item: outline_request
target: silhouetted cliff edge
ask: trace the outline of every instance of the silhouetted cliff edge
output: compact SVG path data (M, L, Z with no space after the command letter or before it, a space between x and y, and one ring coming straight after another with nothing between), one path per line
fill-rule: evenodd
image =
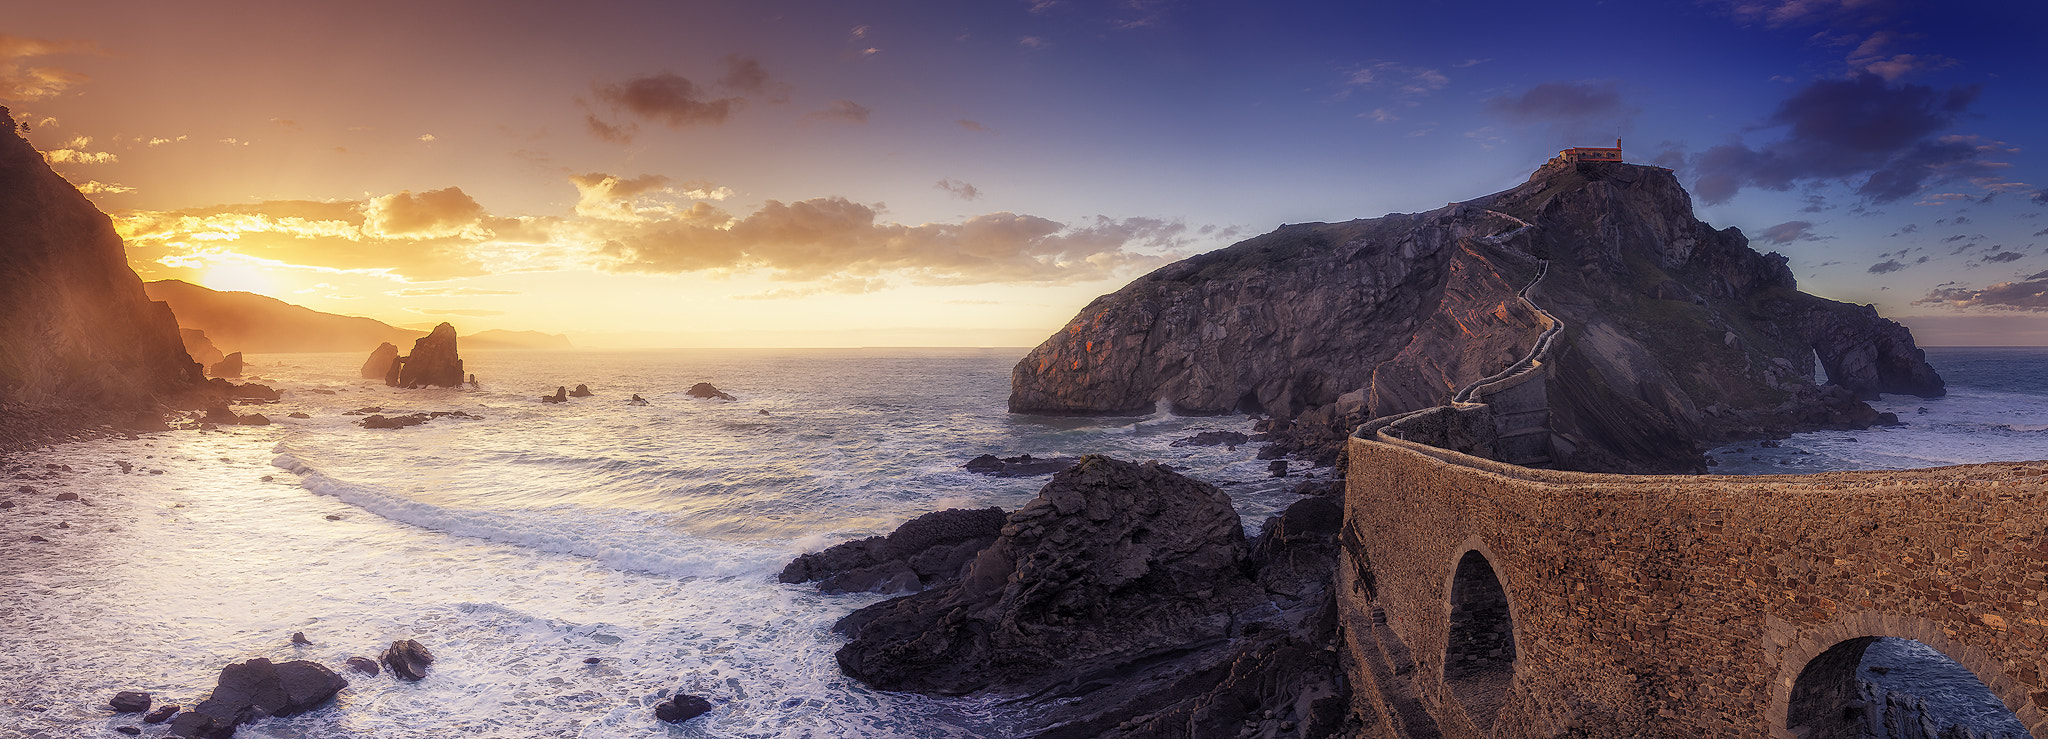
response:
M170 307L146 297L140 280L127 264L123 245L106 215L55 172L22 136L6 108L0 110L0 258L0 412L0 450L16 447L62 427L88 420L129 420L167 401L199 390L204 381L199 367L186 352Z
M1519 187L1432 211L1331 224L1297 224L1162 268L1088 304L1067 326L1028 354L1014 369L1010 411L1047 414L1143 413L1163 399L1181 414L1262 413L1293 421L1286 437L1294 452L1332 451L1353 426L1369 418L1446 403L1459 388L1513 363L1532 347L1542 323L1515 298L1548 259L1549 271L1530 297L1565 323L1548 376L1552 429L1573 452L1560 466L1601 471L1688 471L1700 469L1699 445L1709 440L1871 424L1878 416L1858 400L1889 392L1938 397L1944 386L1904 327L1862 307L1800 293L1782 255L1756 253L1736 228L1716 230L1694 217L1689 196L1669 170L1632 164L1548 164ZM1816 355L1834 389L1813 384Z

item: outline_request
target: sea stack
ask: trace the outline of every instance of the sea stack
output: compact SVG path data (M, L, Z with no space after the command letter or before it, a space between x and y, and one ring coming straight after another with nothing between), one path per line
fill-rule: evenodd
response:
M373 351L361 369L361 376L366 379L384 379L390 376L399 359L397 346L388 342L383 342Z
M395 382L387 373L387 384L400 387L413 388L432 386L445 387L458 387L464 382L463 363L458 354L456 329L449 323L443 322L435 327L427 336L417 340L411 354L401 359Z
M192 359L204 366L211 366L224 360L224 356L203 330L188 328L180 328L180 334L184 347Z
M241 352L235 352L227 355L222 360L211 367L210 374L214 377L239 377L243 369L243 358Z

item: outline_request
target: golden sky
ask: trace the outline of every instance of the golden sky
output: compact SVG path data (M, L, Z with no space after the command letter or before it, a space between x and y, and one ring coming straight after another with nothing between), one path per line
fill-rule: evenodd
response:
M352 4L79 0L21 4L0 36L0 96L52 164L114 218L144 279L176 278L401 325L567 332L579 346L1035 345L1097 296L1156 266L1292 223L1428 210L1515 185L1558 148L1628 137L1630 159L1676 167L1710 224L1741 227L1761 249L1785 252L1805 289L1911 318L2048 312L2048 251L2038 246L2047 196L2028 183L2045 81L2023 22L1987 26L1881 4L1795 0L1632 5L1499 3L1447 25L1429 3L1380 6L1283 3L1228 9L1161 0L938 2L361 2ZM1594 21L1621 29L1594 49L1549 41ZM1979 330L1949 319L1929 330Z

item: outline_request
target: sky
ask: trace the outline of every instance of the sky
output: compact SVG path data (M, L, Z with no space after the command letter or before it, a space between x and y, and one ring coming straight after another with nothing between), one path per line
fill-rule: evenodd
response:
M1710 225L1741 228L1758 250L1785 253L1805 291L1880 308L1929 345L2048 345L2048 57L2048 4L2035 1L1948 3L1877 0L1704 0L1669 2L1262 2L995 0L968 2L105 2L78 0L13 7L0 28L0 98L52 165L114 219L144 280L174 278L400 325L565 332L580 346L1031 346L1046 338L1090 300L1164 264L1291 224L1429 210L1517 185L1561 147L1623 143L1628 160L1674 168Z

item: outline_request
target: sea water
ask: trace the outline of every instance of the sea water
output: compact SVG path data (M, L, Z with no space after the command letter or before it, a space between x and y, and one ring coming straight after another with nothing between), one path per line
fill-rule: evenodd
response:
M1947 394L1939 399L1890 394L1870 403L1876 410L1895 413L1902 425L1849 432L1815 432L1792 435L1775 448L1760 448L1753 442L1727 445L1709 452L1719 474L1792 474L1844 470L1903 469L1986 462L2048 459L2048 347L1938 347L1925 349L1927 360L1947 382ZM1970 671L1928 646L1908 639L1882 638L1870 645L1861 664L1861 678L1885 691L1912 696L1924 702L1938 729L1950 724L1967 727L1986 737L2027 737L2027 731Z
M1008 716L992 700L931 698L869 690L838 672L832 623L882 595L827 595L774 578L791 556L851 538L881 534L937 508L1022 505L1048 478L999 479L968 473L961 465L978 454L1054 456L1094 453L1167 463L1229 492L1250 529L1291 502L1305 463L1288 479L1271 478L1255 447L1171 447L1201 429L1250 431L1246 417L1051 418L1006 413L1009 373L1023 349L475 352L464 357L481 388L401 390L358 377L363 356L307 354L250 356L244 378L283 389L282 402L235 409L265 414L272 425L177 431L74 444L16 458L0 480L0 497L18 504L0 513L0 737L74 737L139 723L137 714L113 715L104 704L118 690L149 690L158 702L192 706L209 693L223 665L253 658L318 660L352 681L331 709L244 726L239 737L670 737L1007 736ZM415 684L342 670L346 657L373 656L396 639L417 639L437 656L429 677ZM655 721L650 706L677 691L708 696L715 710L678 727ZM364 429L350 412L375 407L385 416L433 410L469 413L399 430ZM581 382L595 395L550 405L538 397ZM736 400L695 399L683 391L708 380ZM52 501L59 492L77 492L85 503Z

